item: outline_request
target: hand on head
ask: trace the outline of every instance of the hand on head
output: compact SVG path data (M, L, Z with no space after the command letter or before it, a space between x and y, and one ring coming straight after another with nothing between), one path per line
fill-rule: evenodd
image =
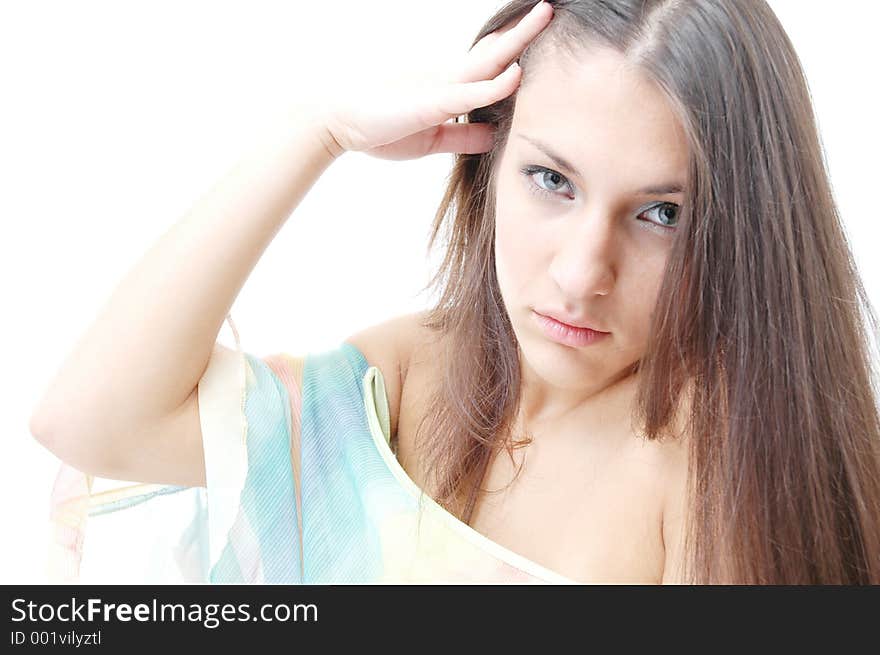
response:
M493 128L487 124L447 123L450 119L499 101L513 93L520 83L521 71L515 61L535 37L550 23L554 11L548 3L540 2L514 25L491 33L480 39L455 68L446 74L410 76L382 83L368 80L362 88L366 91L332 101L325 114L326 127L339 149L338 155L346 151L362 151L372 156L395 160L413 159L435 153L482 153L490 148Z

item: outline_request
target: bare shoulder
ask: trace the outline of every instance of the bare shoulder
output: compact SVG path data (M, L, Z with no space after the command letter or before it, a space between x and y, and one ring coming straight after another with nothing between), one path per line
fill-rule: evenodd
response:
M427 331L423 324L427 311L418 311L397 316L364 329L350 336L343 341L358 348L366 359L369 365L379 368L384 378L390 413L391 434L396 435L402 395L411 354L416 346L426 337Z
M664 471L664 499L662 513L662 535L665 553L662 584L683 584L685 521L688 509L688 441L682 438L671 441L661 446Z

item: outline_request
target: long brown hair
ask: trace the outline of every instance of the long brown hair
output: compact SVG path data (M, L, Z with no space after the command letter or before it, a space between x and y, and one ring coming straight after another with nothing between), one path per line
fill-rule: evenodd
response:
M656 305L647 350L636 366L640 379L632 414L648 440L686 437L689 458L684 577L692 583L803 584L880 583L880 425L869 346L877 339L877 320L858 273L832 193L807 83L798 58L777 17L763 0L555 0L553 21L521 55L522 86L529 84L530 62L548 43L576 55L585 44L613 47L656 83L678 115L691 153L685 197ZM434 222L428 248L433 248L444 226L444 258L428 286L440 291L424 325L443 336L438 384L417 431L417 448L433 478L436 500L468 524L493 453L529 442L513 440L512 422L518 411L520 380L518 346L496 282L494 251L495 166L509 133L516 93L500 102L469 112L466 121L491 123L496 129L493 147L484 154L458 154ZM519 19L534 5L534 0L512 0L485 24L474 41Z

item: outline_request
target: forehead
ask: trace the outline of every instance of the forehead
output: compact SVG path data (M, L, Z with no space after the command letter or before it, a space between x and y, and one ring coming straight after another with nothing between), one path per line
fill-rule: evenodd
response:
M574 55L550 48L533 61L529 74L518 91L511 130L512 144L518 148L532 148L513 133L523 133L550 145L587 175L612 170L617 175L631 171L634 181L643 181L644 176L685 176L688 148L684 132L667 99L658 86L615 51L595 48Z

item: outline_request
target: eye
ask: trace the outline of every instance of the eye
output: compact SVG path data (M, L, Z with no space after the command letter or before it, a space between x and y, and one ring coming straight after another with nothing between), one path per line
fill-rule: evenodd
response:
M658 230L663 231L673 230L677 225L680 206L674 203L664 202L653 206L638 215L641 216L649 214L656 211L658 217L657 221L649 220L650 226Z
M567 187L573 193L571 184L564 175L551 169L537 165L529 165L522 168L519 172L526 177L529 191L545 198L556 196L567 198L569 194L558 194L559 189ZM655 213L657 219L649 219L645 220L648 228L663 233L674 230L677 224L680 207L678 204L669 202L660 202L639 213L639 217ZM541 181L536 184L535 179ZM543 185L550 185L549 189Z
M556 193L560 187L567 186L571 191L571 186L567 179L561 174L551 169L545 167L533 165L529 165L521 169L520 173L526 176L529 191L534 193L542 197L548 197L561 194ZM542 184L549 183L550 189L545 188ZM542 182L539 184L534 183L536 178Z

